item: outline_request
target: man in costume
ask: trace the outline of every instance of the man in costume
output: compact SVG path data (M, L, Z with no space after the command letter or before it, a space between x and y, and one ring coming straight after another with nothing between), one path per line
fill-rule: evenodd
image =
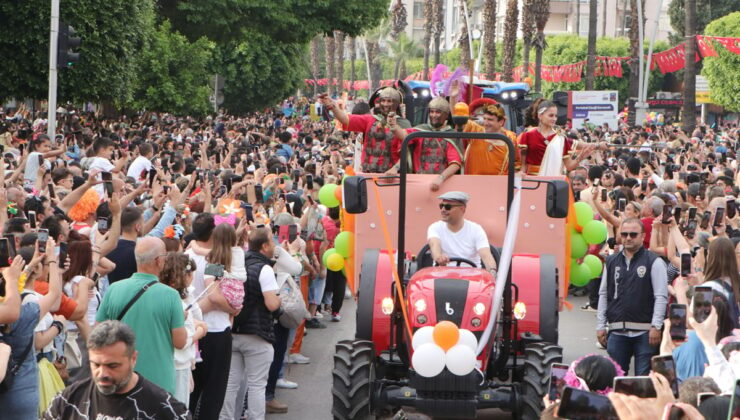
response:
M329 96L324 96L320 99L324 107L333 113L336 120L341 123L345 131L359 132L364 133L361 161L361 171L368 173L383 173L389 170L399 159L400 141L392 134L389 124L389 118L403 128L411 128L410 123L402 115L401 105L403 96L401 92L393 87L387 86L379 89L370 97L370 104L373 109L372 113L363 115L347 114L345 110L339 108L335 102Z
M425 174L440 174L430 185L431 191L437 191L443 182L461 169L462 165L461 149L457 140L431 137L414 139L408 144L411 151L411 166L414 173ZM452 127L447 123L450 115L450 104L442 97L436 97L428 103L429 117L429 122L407 130L399 126L393 117L389 117L389 123L397 140L398 154L399 156L401 143L408 134L416 131L445 132L453 131ZM398 173L400 166L400 161L385 173L392 174Z
M508 148L503 141L491 140L472 139L467 141L465 155L465 173L476 175L507 175L509 159ZM515 133L505 129L506 117L504 109L492 99L486 98L481 98L471 102L470 113L475 119L479 118L484 132L502 134L511 140L515 149L515 170L519 170L521 166L520 153Z

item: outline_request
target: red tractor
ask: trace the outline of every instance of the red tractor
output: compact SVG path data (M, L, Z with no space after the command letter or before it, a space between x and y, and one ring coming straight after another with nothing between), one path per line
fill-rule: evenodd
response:
M407 217L407 212L424 213L420 204L407 202L407 164L402 164L399 176L389 179L354 176L345 178L343 192L345 211L359 216L368 209L368 184L372 183L377 200L379 188L398 187L398 231L396 248L372 249L363 245L362 233L356 233L355 248L359 269L356 338L336 344L333 375L333 418L342 420L367 419L392 414L404 406L436 418L475 418L479 409L498 408L512 412L515 419L539 419L551 364L562 361L562 349L558 345L558 316L560 305L559 262L554 255L513 254L522 190L537 195L552 229L558 222L563 231L569 204L569 186L563 179L515 179L514 146L508 138L499 134L447 132L443 133L415 132L403 141L401 156L407 156L409 141L418 138L471 139L500 141L508 146L509 176L455 176L466 185L496 178L501 186L506 185L506 208L501 206L501 220L492 222L507 225L502 247L490 245L499 270L498 281L487 271L464 259L454 258L455 266L435 267L426 244L414 257L406 252L406 231L419 236L417 243L426 243L426 226L419 226L415 217ZM436 375L422 375L415 366L413 340L422 327L434 326L442 321L449 321L471 332L476 341L475 368L467 374L453 373L449 364ZM496 218L493 206L486 214ZM541 192L543 183L546 187L546 198ZM380 217L393 213L378 211ZM392 258L395 252L395 274ZM539 242L549 238L540 236Z

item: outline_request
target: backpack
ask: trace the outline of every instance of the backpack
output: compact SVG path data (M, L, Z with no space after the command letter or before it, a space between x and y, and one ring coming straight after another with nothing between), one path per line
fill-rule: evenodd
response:
M305 303L300 287L296 284L292 276L287 276L280 294L281 302L281 314L278 320L283 327L290 329L297 328L304 320L309 318L310 314L307 309Z

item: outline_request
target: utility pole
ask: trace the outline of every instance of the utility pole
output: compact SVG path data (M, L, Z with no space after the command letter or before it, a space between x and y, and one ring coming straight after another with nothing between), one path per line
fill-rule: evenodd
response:
M640 69L641 73L641 84L639 87L638 101L636 105L636 123L640 124L645 120L648 109L647 102L646 102L648 86L650 77L650 68L652 61L652 54L658 27L659 20L662 7L663 0L658 0L655 16L654 24L651 35L647 57L647 61L643 70L642 65Z
M50 32L49 55L49 77L48 100L48 108L47 117L48 121L47 130L47 134L53 141L56 131L57 86L57 53L59 25L59 18L60 0L51 0L51 23Z

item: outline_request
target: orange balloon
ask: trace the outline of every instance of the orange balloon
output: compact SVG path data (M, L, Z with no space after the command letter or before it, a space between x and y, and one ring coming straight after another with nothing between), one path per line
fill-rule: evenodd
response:
M455 324L449 321L441 321L434 327L433 338L436 344L446 351L456 345L459 339L459 329Z
M337 200L339 200L341 203L342 197L342 187L341 185L336 187L334 193L334 194Z

